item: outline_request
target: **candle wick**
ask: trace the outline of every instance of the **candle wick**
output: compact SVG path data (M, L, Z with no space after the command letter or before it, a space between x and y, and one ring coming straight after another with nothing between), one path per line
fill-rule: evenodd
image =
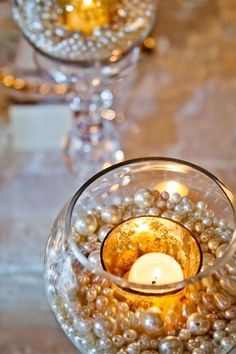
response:
M152 285L156 285L156 281L152 281Z

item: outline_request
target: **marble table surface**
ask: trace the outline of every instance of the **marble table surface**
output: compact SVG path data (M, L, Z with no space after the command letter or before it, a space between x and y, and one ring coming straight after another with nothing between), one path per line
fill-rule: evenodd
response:
M156 33L157 47L155 54L143 55L135 76L129 86L124 99L126 120L120 127L125 158L147 156L166 156L184 159L199 164L217 175L236 193L236 4L235 0L160 0ZM44 294L43 277L43 258L45 245L51 225L57 213L65 202L88 176L72 177L61 163L58 139L68 123L70 115L65 105L50 103L37 105L32 102L19 103L4 90L0 88L0 286L0 354L72 354L77 353L58 327L50 311ZM22 42L15 27L8 18L8 2L0 1L0 65L8 63L13 65L15 49ZM50 137L40 138L40 131L50 130Z

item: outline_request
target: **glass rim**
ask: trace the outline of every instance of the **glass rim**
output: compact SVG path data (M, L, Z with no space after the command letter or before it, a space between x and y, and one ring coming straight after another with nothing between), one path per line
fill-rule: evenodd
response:
M143 290L150 290L150 294L157 296L163 294L168 293L174 290L180 290L188 285L196 283L198 281L211 275L222 266L232 257L236 250L236 227L234 227L233 236L224 254L221 258L217 259L215 263L207 269L181 281L162 285L152 285L130 282L121 277L111 274L91 263L85 255L80 251L72 234L72 227L71 223L73 211L77 201L82 194L90 185L101 177L121 167L144 162L155 162L159 161L173 163L180 165L184 165L200 172L215 182L226 197L230 204L234 215L234 221L236 224L236 200L233 194L227 186L223 182L210 172L203 168L190 162L178 159L166 157L141 157L143 158L130 159L114 165L103 170L93 176L78 189L66 207L65 222L65 232L68 237L68 244L75 257L85 268L110 281L123 288L129 289L135 287L141 294ZM143 292L143 295L147 296L147 292Z

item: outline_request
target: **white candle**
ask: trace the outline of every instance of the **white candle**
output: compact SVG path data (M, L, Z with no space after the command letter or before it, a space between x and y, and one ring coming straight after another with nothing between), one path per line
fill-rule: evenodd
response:
M155 188L160 192L167 191L170 195L174 193L178 193L183 197L188 195L189 194L189 190L188 187L183 184L173 180L167 180L169 181L164 181L157 184Z
M162 253L158 253L149 253L142 256L135 261L131 268L128 277L128 281L132 282L149 285L160 285L173 283L184 280L184 275L181 267L179 263L172 257L166 254ZM147 292L147 290L144 291Z

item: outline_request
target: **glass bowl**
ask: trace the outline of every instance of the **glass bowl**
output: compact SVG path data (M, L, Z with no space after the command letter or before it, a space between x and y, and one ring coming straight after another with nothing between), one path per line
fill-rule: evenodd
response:
M45 280L48 299L56 319L66 334L81 353L97 354L102 353L111 354L192 353L196 354L213 353L217 354L228 353L236 344L236 244L235 221L236 201L232 193L225 185L209 172L188 162L166 158L142 158L124 162L102 171L83 185L61 211L54 224L47 244L45 260ZM138 260L143 256L149 257L151 253L155 255L160 254L165 257L170 257L181 266L184 275L177 281L171 281L170 263L165 264L166 279L149 283L143 275L149 276L149 265L143 264L136 278L131 278L131 271Z

